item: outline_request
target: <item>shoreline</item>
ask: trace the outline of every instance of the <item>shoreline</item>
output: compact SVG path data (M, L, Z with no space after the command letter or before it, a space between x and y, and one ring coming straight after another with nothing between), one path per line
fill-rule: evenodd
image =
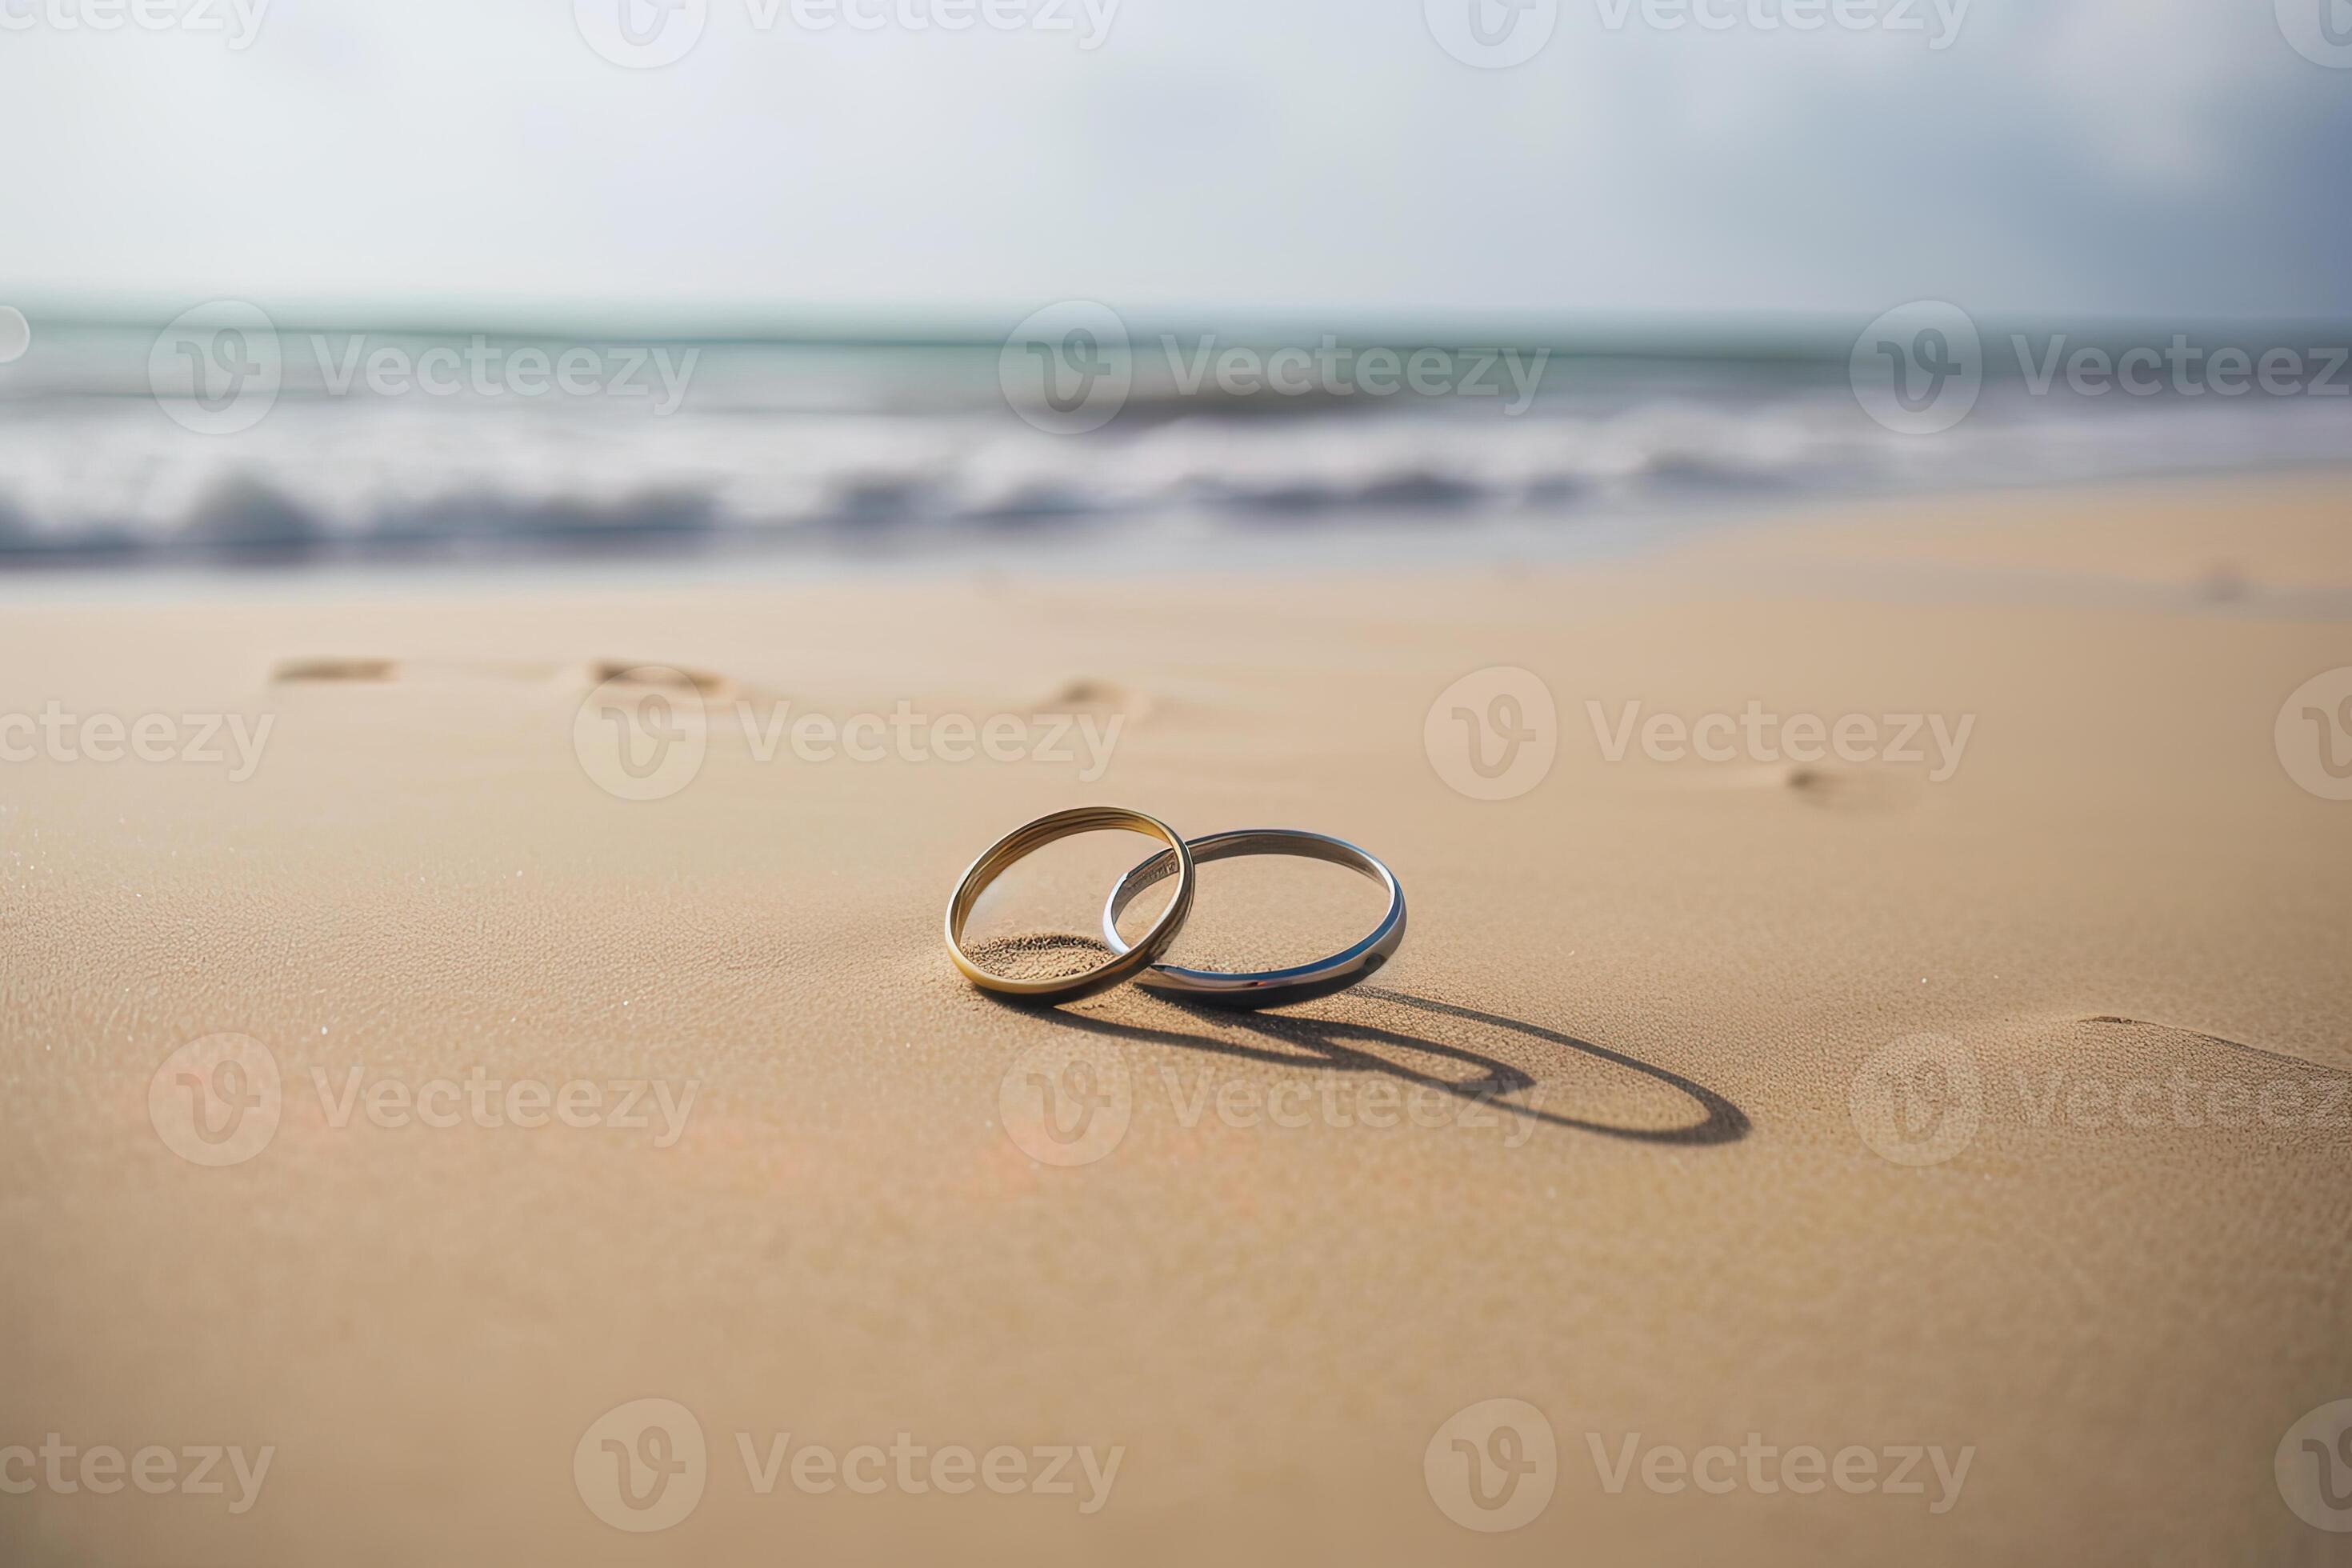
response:
M1616 568L1757 536L1766 547L1790 530L1878 521L1897 524L1994 506L2172 504L2185 487L2199 494L2284 493L2352 481L2352 466L2318 462L1999 484L1959 491L1895 488L1751 496L1616 510L1409 514L1354 525L1303 517L1248 521L1223 512L1173 514L1152 522L1115 516L1010 528L957 525L957 537L908 544L903 534L860 541L831 529L754 538L709 536L702 546L649 543L645 548L457 558L320 552L314 559L175 561L138 554L103 563L22 560L0 563L0 603L103 603L195 591L210 598L425 598L604 593L617 587L659 592L719 588L788 590L798 584L929 584L1017 574L1056 582L1152 580L1210 584L1234 576L1344 582L1438 568L1442 576L1520 567L1544 571ZM2352 615L2352 606L2326 603L2325 618ZM1204 552L1231 558L1221 565L1201 565ZM1175 537L1147 544L1155 530Z

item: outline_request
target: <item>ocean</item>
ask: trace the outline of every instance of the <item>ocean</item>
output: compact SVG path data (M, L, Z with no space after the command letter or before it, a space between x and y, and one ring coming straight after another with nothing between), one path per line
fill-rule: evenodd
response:
M2299 380L2227 391L2168 374L2095 390L2055 366L2079 351L2063 334L1986 339L1968 407L1949 427L1916 408L1945 395L1938 382L1874 413L1850 337L1761 349L1614 342L1539 348L1137 332L1124 343L1060 322L1031 342L874 343L542 338L298 330L233 320L166 329L34 323L31 350L0 370L0 570L529 562L592 557L864 556L1038 549L1111 559L1208 559L1220 551L1325 549L1341 538L1456 555L1491 543L1517 553L1641 536L1682 516L1819 497L1916 493L2325 463L2352 455L2352 401L2313 334L2241 335L2253 357L2272 340L2311 353Z

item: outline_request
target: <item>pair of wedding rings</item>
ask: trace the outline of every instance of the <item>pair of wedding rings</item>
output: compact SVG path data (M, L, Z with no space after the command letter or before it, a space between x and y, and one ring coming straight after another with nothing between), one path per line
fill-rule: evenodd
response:
M1062 1003L1089 996L1132 980L1158 994L1199 1003L1249 1009L1307 1001L1349 988L1375 973L1401 945L1406 928L1405 902L1397 879L1385 865L1366 852L1338 838L1291 829L1248 829L1184 840L1161 821L1142 813L1114 807L1086 807L1055 813L1024 825L983 851L960 879L946 911L945 938L954 963L972 984L992 992L1036 1003ZM1249 973L1187 969L1158 963L1192 912L1199 863L1253 855L1286 855L1323 860L1359 872L1384 889L1389 905L1372 933L1338 954L1295 968ZM962 948L963 929L981 894L1011 866L1046 845L1076 835L1108 829L1129 829L1160 839L1169 846L1127 872L1113 889L1103 911L1103 935L1114 956L1085 973L1055 979L1019 980L993 974L976 964ZM1129 944L1117 931L1117 921L1139 895L1173 874L1176 892L1164 910L1138 942Z

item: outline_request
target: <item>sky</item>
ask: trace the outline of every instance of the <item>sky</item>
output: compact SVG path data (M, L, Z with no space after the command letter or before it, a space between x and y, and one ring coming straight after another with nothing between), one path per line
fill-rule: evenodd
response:
M2352 0L0 0L0 137L13 152L0 197L0 298L51 311L166 315L214 297L258 300L278 315L493 325L544 318L769 330L992 330L1059 299L1103 300L1132 319L1263 320L1341 331L1392 321L1864 318L1908 300L1949 299L1980 317L2049 320L2352 320Z

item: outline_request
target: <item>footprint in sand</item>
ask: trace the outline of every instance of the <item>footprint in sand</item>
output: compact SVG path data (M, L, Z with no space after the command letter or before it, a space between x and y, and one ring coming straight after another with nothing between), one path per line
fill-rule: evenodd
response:
M1146 716L1153 704L1143 692L1116 681L1080 676L1065 681L1036 705L1037 712L1105 717L1120 715L1133 721Z
M1840 814L1872 815L1916 807L1924 795L1925 779L1916 773L1889 767L1832 763L1790 763L1746 767L1705 778L1696 787L1720 788L1747 793L1771 793L1810 807Z
M371 656L308 656L282 658L274 665L268 677L272 684L370 684L477 681L541 684L552 681L592 689L611 685L694 694L705 700L723 699L738 691L737 683L728 677L699 668L604 658L572 664L551 661L489 661L406 659Z
M383 683L398 679L402 667L394 659L372 658L313 658L282 659L272 668L269 679L273 684L335 683L339 682Z
M615 684L677 692L690 692L705 700L723 699L735 693L737 686L731 679L716 673L687 667L614 659L592 660L582 672L584 684L592 688Z
M1889 811L1916 805L1920 797L1923 782L1915 776L1886 770L1811 764L1791 765L1778 776L1779 785L1807 805L1832 811L1861 813Z

